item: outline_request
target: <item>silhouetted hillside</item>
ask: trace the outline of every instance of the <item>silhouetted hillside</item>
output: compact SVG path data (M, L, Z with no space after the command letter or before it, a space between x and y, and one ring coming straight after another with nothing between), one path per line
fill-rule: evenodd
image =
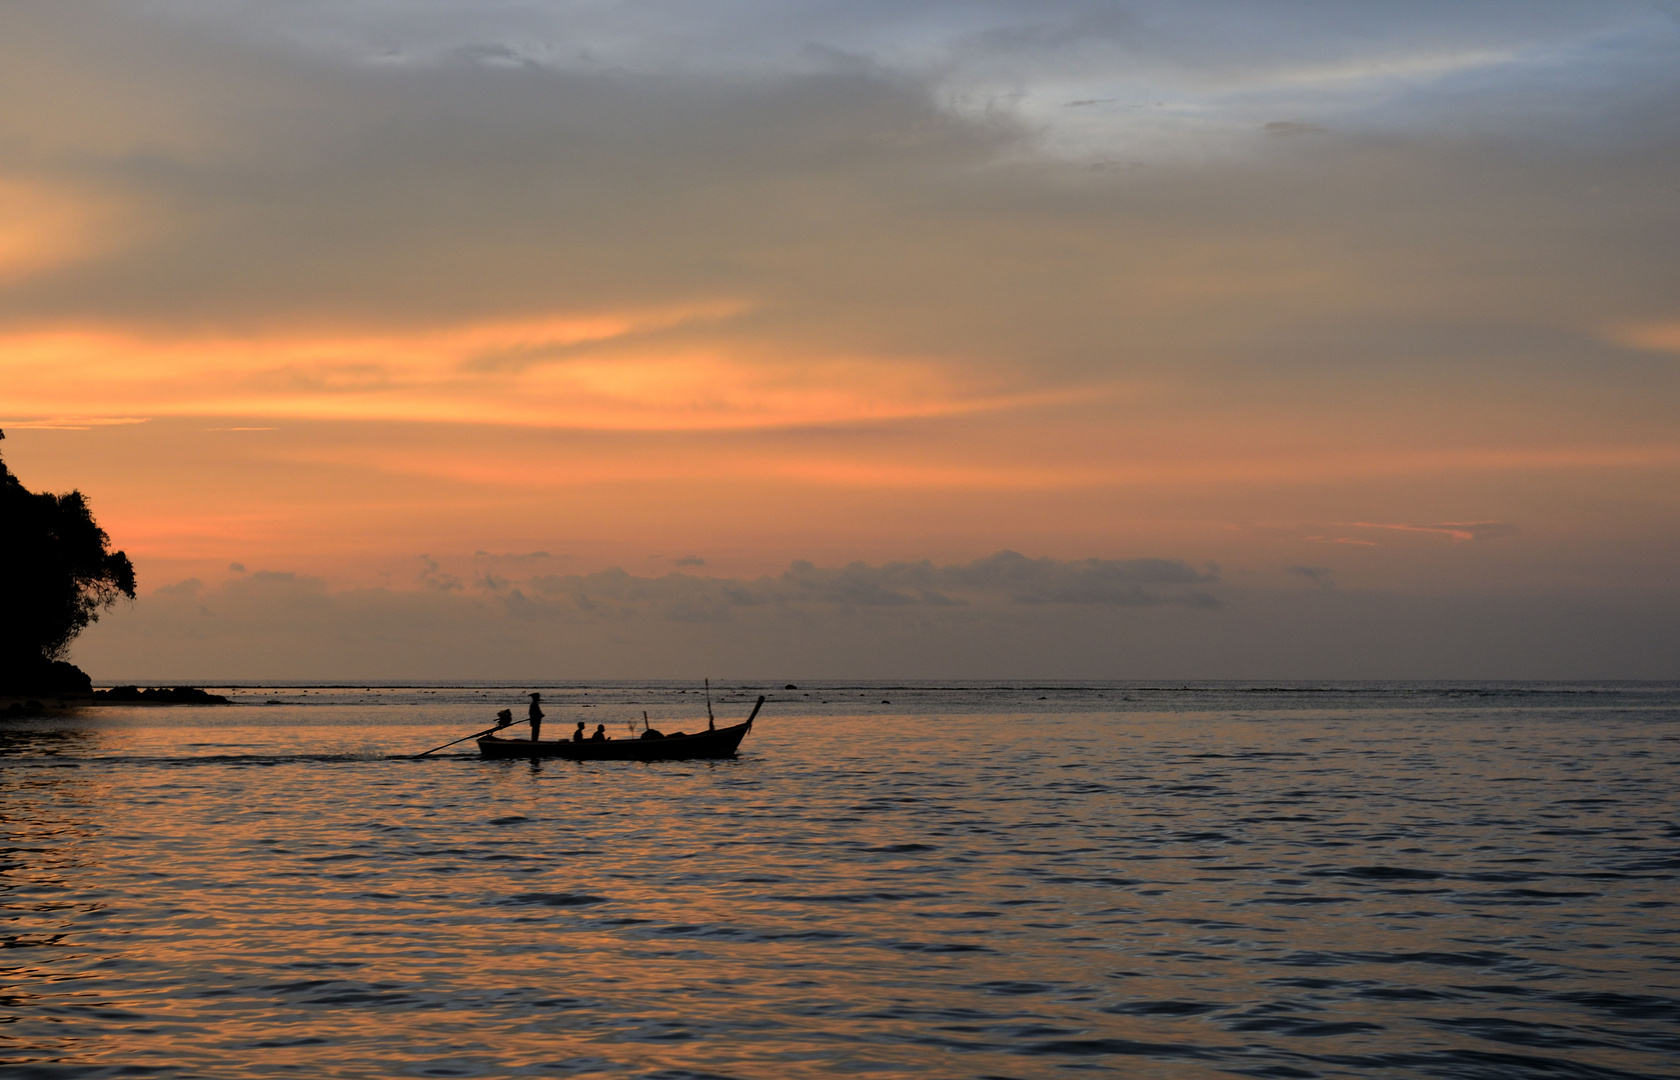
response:
M74 638L120 596L135 597L135 579L132 564L122 551L110 552L109 536L96 524L84 496L78 491L60 494L29 492L0 459L0 694L49 693L87 693L91 688L89 677L63 658Z

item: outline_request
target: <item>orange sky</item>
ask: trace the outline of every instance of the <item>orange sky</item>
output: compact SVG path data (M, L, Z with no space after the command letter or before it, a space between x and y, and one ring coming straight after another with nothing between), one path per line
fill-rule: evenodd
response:
M0 115L0 419L7 462L34 488L81 488L140 573L142 600L110 614L77 648L96 676L211 672L182 596L207 613L248 603L252 573L293 574L329 606L368 596L367 627L413 619L400 594L442 592L477 611L603 589L599 570L749 583L805 559L820 567L907 562L959 568L1006 549L1072 567L1164 558L1204 574L1181 645L1149 654L1150 670L1195 675L1408 675L1519 673L1522 654L1561 658L1552 674L1679 675L1672 664L1567 668L1583 604L1644 642L1674 634L1680 585L1680 345L1679 30L1646 4L1561 8L1514 31L1496 3L1402 21L1380 5L1349 7L1348 29L1317 25L1310 5L1277 4L1272 37L1217 12L1191 27L1169 8L1139 8L1175 49L1089 27L1069 40L1004 34L1078 19L1079 4L992 10L992 37L948 11L911 23L865 10L763 31L747 51L720 10L656 38L567 8L473 21L357 6L305 23L266 8L232 24L207 5L117 6L100 25L44 7L0 12L0 92L29 106ZM591 658L596 674L659 674L712 654L652 592L613 610L629 652ZM978 587L954 599L988 613L974 652L1029 673L1061 653L1006 650L1051 610ZM270 644L216 655L227 676L313 677L312 653L264 667L277 639L320 631L249 610L229 635ZM1313 665L1334 632L1328 594L1412 610L1364 653ZM1066 623L1098 637L1190 598L1144 581L1142 599L1068 601ZM814 644L777 660L819 673L851 626L845 602L788 593ZM1533 648L1405 652L1444 618L1476 622L1487 641L1538 619L1549 628ZM893 625L897 652L846 661L983 675L928 644L937 623ZM1125 660L1097 651L1068 671L1125 677ZM444 641L464 607L428 614ZM413 673L448 661L415 646ZM1228 643L1210 660L1193 627ZM729 601L717 619L758 617Z

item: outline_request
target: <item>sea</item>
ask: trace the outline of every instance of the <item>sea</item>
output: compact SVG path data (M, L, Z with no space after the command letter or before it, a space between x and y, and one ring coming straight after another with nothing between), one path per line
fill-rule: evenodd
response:
M1680 683L721 682L710 687L718 724L739 722L760 694L769 697L736 760L657 763L481 760L471 740L416 758L544 695L545 737L565 737L578 720L622 739L643 727L693 731L707 724L704 686L683 682L211 687L230 707L112 705L10 712L1 717L0 1073L9 1078L332 1078L589 1076L681 1080L859 1077L1000 1078L1433 1077L1473 1080L1655 1080L1680 1074Z

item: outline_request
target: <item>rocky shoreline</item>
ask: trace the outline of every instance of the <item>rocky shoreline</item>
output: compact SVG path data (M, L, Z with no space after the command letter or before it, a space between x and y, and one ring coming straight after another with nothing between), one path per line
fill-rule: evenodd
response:
M108 690L92 692L90 696L95 703L160 704L228 705L232 702L225 696L210 693L198 688L187 686L140 688L132 685L112 687Z
M30 696L88 696L92 691L91 677L74 665L63 661L34 660L17 664L0 664L0 698Z
M93 690L90 677L72 664L61 661L29 668L0 673L0 714L15 714L100 704L185 705L231 705L229 698L189 686L143 687L132 685L115 686L107 690Z

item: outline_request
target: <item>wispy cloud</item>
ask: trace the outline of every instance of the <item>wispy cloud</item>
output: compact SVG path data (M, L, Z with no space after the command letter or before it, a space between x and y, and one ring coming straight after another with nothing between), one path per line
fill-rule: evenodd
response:
M1295 577L1303 579L1308 582L1321 588L1335 588L1333 568L1318 566L1291 565L1284 568L1285 572Z
M1280 137L1287 137L1325 133L1327 129L1320 125L1302 121L1274 121L1263 124L1263 130L1269 135Z
M1612 328L1606 335L1611 341L1633 348L1657 352L1680 353L1680 319L1631 322Z
M949 415L1069 399L1070 391L1024 392L1003 386L985 387L939 363L912 358L804 355L780 361L750 342L693 340L633 348L621 344L640 325L670 326L685 315L658 312L642 323L635 316L592 315L373 334L276 335L257 338L140 336L112 331L47 331L0 334L11 406L51 417L14 422L19 427L142 422L120 414L140 400L156 415L410 420L638 430L792 426ZM521 358L518 363L485 363L486 356ZM73 416L51 412L69 404L85 411ZM103 404L113 415L91 416L89 408ZM615 347L593 351L585 347L611 341Z
M1338 523L1341 527L1355 529L1430 534L1444 537L1455 543L1491 539L1509 536L1517 532L1516 526L1510 523L1493 521L1477 522L1446 522L1427 524L1418 524L1351 522Z
M134 425L147 423L151 417L111 416L55 416L18 419L0 419L0 429L73 430L89 430L96 427Z

